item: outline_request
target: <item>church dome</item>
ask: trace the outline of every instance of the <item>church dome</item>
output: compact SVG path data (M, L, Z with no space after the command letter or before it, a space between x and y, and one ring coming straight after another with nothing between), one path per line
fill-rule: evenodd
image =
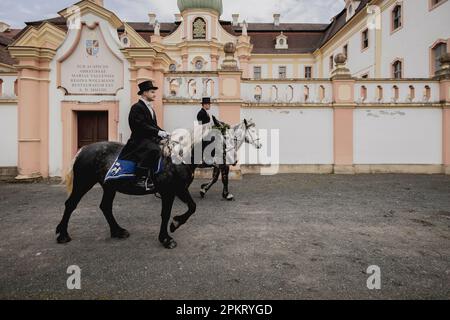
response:
M222 0L177 0L178 7L180 11L181 12L182 12L187 9L211 9L217 11L220 16L223 12L223 9Z

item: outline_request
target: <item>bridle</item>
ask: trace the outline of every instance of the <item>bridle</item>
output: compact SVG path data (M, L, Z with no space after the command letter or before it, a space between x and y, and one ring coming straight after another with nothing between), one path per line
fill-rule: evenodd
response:
M247 127L246 126L246 131L248 131L249 135L251 139L248 139L249 143L255 146L258 145L259 145L260 138L258 137L256 140L253 136L250 131L247 130L249 129L252 125L253 127L253 124L251 125Z
M252 127L253 125L253 124L248 126L243 122L236 127L232 130L235 131L240 127L245 126L245 129L240 129L245 133L241 136L245 137L243 139L245 139L247 134L246 134L248 131L250 139L249 137L247 139L249 143L255 146L259 144L260 138L255 139L254 137L248 129ZM234 135L233 141L233 145L225 149L226 154L229 151L233 149L237 151L237 146L241 143L241 139L239 139L237 135Z

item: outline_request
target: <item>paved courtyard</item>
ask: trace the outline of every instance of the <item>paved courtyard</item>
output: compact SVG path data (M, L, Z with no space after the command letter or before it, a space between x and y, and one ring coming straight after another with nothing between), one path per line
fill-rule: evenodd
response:
M160 220L161 201L152 196L142 197L117 196L114 209L118 223L132 234L127 240L112 240L105 220L98 206L101 198L101 188L94 188L82 201L73 215L68 229L73 241L65 245L57 245L54 230L61 217L66 194L63 186L55 184L0 184L0 298L80 299L143 299L356 299L450 298L450 177L441 175L315 175L299 174L270 176L246 175L242 181L231 181L231 191L236 195L236 202L221 201L221 185L216 185L203 201L198 194L199 185L205 180L196 180L191 189L198 206L196 215L173 235L179 246L173 250L164 249L157 240ZM81 290L67 290L67 268L70 264L81 267ZM371 265L378 265L381 271L381 290L368 290L366 269ZM185 211L185 206L178 199L172 212L179 214Z

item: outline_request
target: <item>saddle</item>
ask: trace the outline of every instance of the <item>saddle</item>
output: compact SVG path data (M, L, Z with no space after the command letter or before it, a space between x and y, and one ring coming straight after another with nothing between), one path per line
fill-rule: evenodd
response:
M134 161L119 159L118 157L113 163L106 175L104 181L105 183L113 181L127 181L131 183L135 180L137 181L136 173L137 165ZM164 163L164 157L170 157L173 150L174 142L171 142L170 139L164 139L160 141L160 146L162 151L162 155L152 169L155 176L156 175L161 173L165 170Z
M135 162L127 160L119 159L117 158L111 167L106 174L104 182L106 183L110 181L128 181L136 179L136 168L137 166ZM163 157L160 157L153 169L154 174L156 175L164 171L164 164Z

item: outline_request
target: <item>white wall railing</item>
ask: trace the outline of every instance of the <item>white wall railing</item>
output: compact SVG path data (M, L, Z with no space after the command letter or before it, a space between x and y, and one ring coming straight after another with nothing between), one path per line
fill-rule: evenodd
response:
M310 103L319 104L321 103L328 104L332 102L332 83L328 80L302 81L294 80L290 81L284 80L273 80L246 80L241 83L242 100L247 103L274 103L287 104L302 103L306 104Z
M217 76L198 74L187 75L185 74L176 75L176 74L166 75L164 82L164 98L167 99L195 100L207 96L212 98L210 99L217 99L219 90L219 81Z
M395 80L380 80L372 79L370 80L358 80L355 85L355 102L359 104L371 103L390 104L411 104L434 103L438 103L440 99L440 86L438 81L428 80L403 79Z

